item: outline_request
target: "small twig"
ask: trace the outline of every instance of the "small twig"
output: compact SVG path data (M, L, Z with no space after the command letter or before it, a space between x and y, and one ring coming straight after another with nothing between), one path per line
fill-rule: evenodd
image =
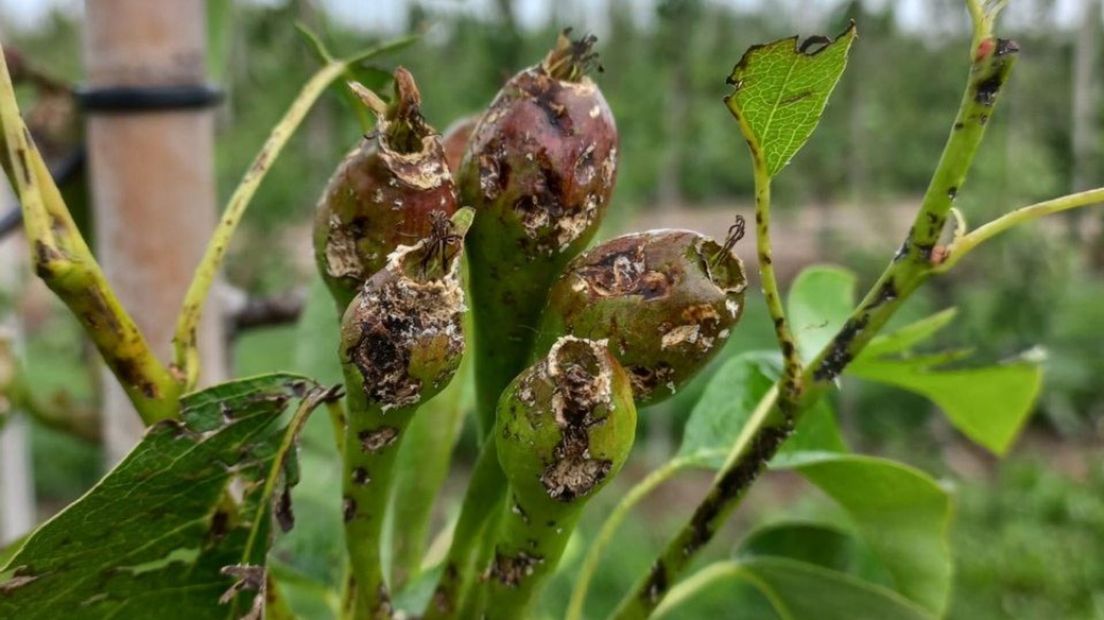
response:
M405 45L409 39L401 39L372 48L348 58L332 62L322 68L306 83L281 120L274 128L229 200L217 227L208 245L186 294L177 323L173 341L174 349L173 368L179 375L181 384L186 388L194 387L199 373L199 358L196 333L205 301L226 253L230 241L245 211L263 179L295 130L317 100L329 85L346 73L349 67L365 59Z
M756 212L758 263L761 284L768 311L772 320L776 335L783 358L782 391L782 404L784 409L788 411L797 403L803 389L801 384L802 364L791 329L787 320L773 264L772 249L770 234L770 179L764 162L757 156L754 157L756 196Z
M956 238L948 248L948 254L941 264L933 268L934 273L945 273L976 247L996 236L1014 227L1034 220L1047 215L1081 207L1092 206L1104 203L1104 188L1098 188L1056 198L1020 208L1006 214L970 232L956 235Z
M133 320L119 302L78 229L40 153L33 143L20 115L6 63L0 53L0 121L3 131L0 146L4 156L0 160L21 201L25 233L29 241L36 272L69 308L78 319L143 419L148 424L178 415L180 387L154 354Z

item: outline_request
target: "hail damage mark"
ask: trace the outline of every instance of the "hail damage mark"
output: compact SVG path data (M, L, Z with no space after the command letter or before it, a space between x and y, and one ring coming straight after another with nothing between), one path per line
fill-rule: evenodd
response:
M544 562L544 558L540 555L532 554L520 550L514 555L509 555L497 552L489 570L489 576L509 588L515 588L528 576L532 575L536 567Z
M885 303L893 300L898 297L898 293L894 280L890 279L880 286L873 300L867 305L866 310L869 311L878 307Z
M977 84L974 99L976 103L986 106L992 106L995 102L1000 89L1003 83L1003 76L998 73L988 77Z
M607 477L612 467L612 462L607 459L594 459L590 453L589 428L605 420L603 415L612 404L612 371L604 345L571 337L564 337L555 344L546 359L542 371L556 387L551 400L555 422L561 431L561 438L553 451L553 458L543 471L540 480L550 498L563 502L570 502L577 498L588 494Z
M425 355L428 349L447 358L458 358L463 351L464 341L461 326L461 316L465 309L463 294L458 275L458 253L446 258L447 265L443 276L427 278L422 259L424 254L434 249L424 240L413 246L403 246L390 257L388 267L368 281L346 315L345 322L352 321L353 343L346 351L347 360L362 374L364 392L368 399L379 404L384 412L417 403L422 395L422 381L411 374L411 365L415 355Z
M39 579L41 576L25 575L18 575L20 576L15 576L8 580L0 583L0 594L6 595L11 593L18 589L28 585Z
M644 586L641 591L641 596L651 605L657 604L662 596L668 590L668 580L666 566L661 560L656 560L653 564Z
M716 485L714 490L698 508L691 519L689 538L685 542L682 549L684 556L689 557L708 542L715 533L722 510L731 503L731 499L745 493L781 445L793 432L793 418L788 418L780 425L764 427L753 439L748 451L742 455L736 465L726 472Z
M280 527L283 532L288 532L294 527L295 521L292 504L290 488L286 483L278 496L274 508L274 513L277 521Z
M358 433L358 437L362 451L370 453L376 453L395 443L399 435L399 431L396 427L388 426L383 426L373 429L363 430Z
M366 468L362 467L356 467L352 473L352 479L355 484L361 486L368 484L371 480L370 474Z

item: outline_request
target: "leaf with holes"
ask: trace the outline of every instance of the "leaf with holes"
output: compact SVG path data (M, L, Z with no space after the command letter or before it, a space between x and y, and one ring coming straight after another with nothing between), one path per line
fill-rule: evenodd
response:
M796 36L749 48L735 67L727 81L734 86L734 92L725 98L726 104L738 121L757 165L763 167L768 176L775 176L791 159L809 138L816 127L830 95L842 75L851 46L856 37L856 29L853 23L833 41L825 37L812 37L800 45ZM810 52L815 45L822 46Z
M151 617L186 620L239 617L253 606L256 593L241 590L265 583L263 566L270 538L270 501L276 490L274 476L291 477L295 424L326 393L314 382L296 375L273 374L221 384L182 398L182 420L167 420L152 426L138 446L87 494L36 530L0 571L0 617L29 620L60 618ZM300 412L286 428L277 423L289 403L301 399ZM240 480L241 500L231 500L231 482Z

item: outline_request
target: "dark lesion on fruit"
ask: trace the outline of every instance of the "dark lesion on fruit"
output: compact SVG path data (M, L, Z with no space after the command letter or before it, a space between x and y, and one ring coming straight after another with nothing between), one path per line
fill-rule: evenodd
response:
M489 570L489 577L510 588L515 588L527 577L531 575L536 567L545 561L540 555L520 551L512 556L497 551Z
M382 426L377 428L360 431L358 435L362 451L370 453L375 453L395 443L399 434L399 429L391 426Z
M613 247L599 258L573 270L586 282L592 292L603 297L638 295L645 300L651 300L663 298L669 294L674 284L673 274L667 271L649 269L645 249L645 240L629 237Z
M343 341L346 345L345 358L360 372L365 398L382 406L384 411L415 404L422 395L423 381L412 374L411 364L415 353L427 347L437 347L439 354L458 361L464 346L461 318L464 307L458 272L459 252L453 245L459 245L446 235L435 242L433 236L392 256L392 264L367 281L343 319ZM447 363L441 363L442 369L450 367Z
M570 502L579 497L587 495L608 476L613 463L607 459L594 459L590 457L588 432L587 428L569 427L564 429L563 437L554 450L554 461L545 468L540 479L550 498L563 502Z
M365 394L371 401L399 406L417 398L421 387L420 381L410 376L408 370L410 355L409 349L401 344L412 327L410 318L404 313L382 310L375 318L362 323L359 341L347 351L348 358L362 374Z
M612 468L612 460L593 458L590 452L590 428L604 421L605 408L610 404L610 371L594 343L573 339L560 342L550 356L550 363L557 367L548 373L555 383L552 405L556 423L561 429L561 438L553 452L553 457L542 473L540 480L550 498L563 502L569 502L589 494L606 479Z
M672 382L674 377L674 370L667 362L659 362L653 366L635 365L627 368L634 394L641 397L651 394L659 387Z

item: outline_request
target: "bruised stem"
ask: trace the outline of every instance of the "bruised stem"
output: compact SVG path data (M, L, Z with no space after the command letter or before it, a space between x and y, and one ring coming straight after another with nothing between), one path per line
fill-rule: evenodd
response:
M360 377L354 372L346 371L346 383L349 389L347 423L344 445L343 514L347 552L351 562L353 582L350 590L351 616L354 620L390 618L391 612L388 592L384 581L381 551L381 538L395 461L398 454L398 440L418 406L390 410L385 414L378 403L370 403L363 396Z
M799 400L802 389L801 381L802 365L797 349L795 340L786 318L781 296L773 264L772 245L770 235L770 223L771 179L764 164L758 156L754 156L754 176L756 196L756 224L759 274L766 305L773 324L784 361L782 380L783 390L783 404L788 408Z
M506 490L506 483L499 464L496 443L491 436L484 444L477 461L461 506L460 514L444 564L444 568L428 607L423 616L423 620L441 620L454 617L457 610L461 609L475 579L476 563L481 540L490 539L493 532L480 533L496 511L501 509Z

